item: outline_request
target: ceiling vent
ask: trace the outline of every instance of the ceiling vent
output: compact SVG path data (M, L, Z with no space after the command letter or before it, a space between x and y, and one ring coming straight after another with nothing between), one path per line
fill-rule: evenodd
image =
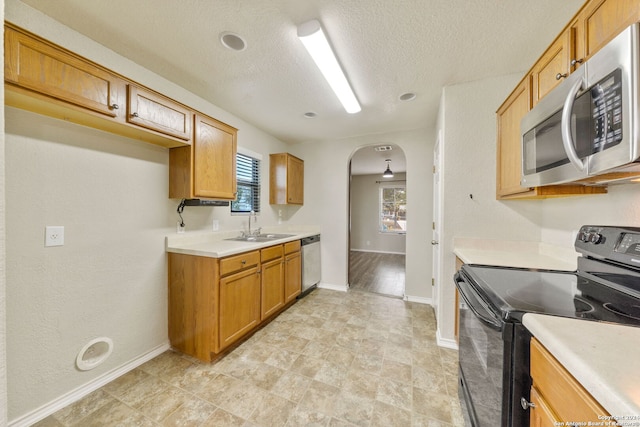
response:
M388 146L380 146L374 147L374 150L379 152L390 151L392 150L392 147L387 145Z

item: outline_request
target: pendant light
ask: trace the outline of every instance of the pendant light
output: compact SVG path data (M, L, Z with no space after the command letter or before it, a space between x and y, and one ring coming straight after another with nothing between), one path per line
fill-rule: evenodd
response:
M392 171L390 169L390 165L391 159L386 159L387 165L386 169L383 174L383 178L392 178L394 175Z

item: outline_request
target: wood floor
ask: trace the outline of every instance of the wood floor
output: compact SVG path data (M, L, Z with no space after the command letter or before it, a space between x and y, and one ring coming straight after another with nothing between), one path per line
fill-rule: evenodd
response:
M404 297L405 283L405 255L351 251L350 255L349 276L351 289L364 291L399 297Z

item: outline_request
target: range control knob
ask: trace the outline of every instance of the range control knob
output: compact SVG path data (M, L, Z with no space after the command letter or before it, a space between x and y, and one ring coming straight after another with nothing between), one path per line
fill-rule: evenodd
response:
M589 232L585 231L581 231L578 236L578 239L582 242L589 242L590 234Z
M590 234L589 241L594 244L598 244L602 242L603 240L603 236L600 234L596 232Z

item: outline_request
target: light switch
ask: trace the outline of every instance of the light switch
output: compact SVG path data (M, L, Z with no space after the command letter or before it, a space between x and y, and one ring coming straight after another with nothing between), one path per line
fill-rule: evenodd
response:
M58 246L64 246L64 226L47 226L45 229L45 247Z

